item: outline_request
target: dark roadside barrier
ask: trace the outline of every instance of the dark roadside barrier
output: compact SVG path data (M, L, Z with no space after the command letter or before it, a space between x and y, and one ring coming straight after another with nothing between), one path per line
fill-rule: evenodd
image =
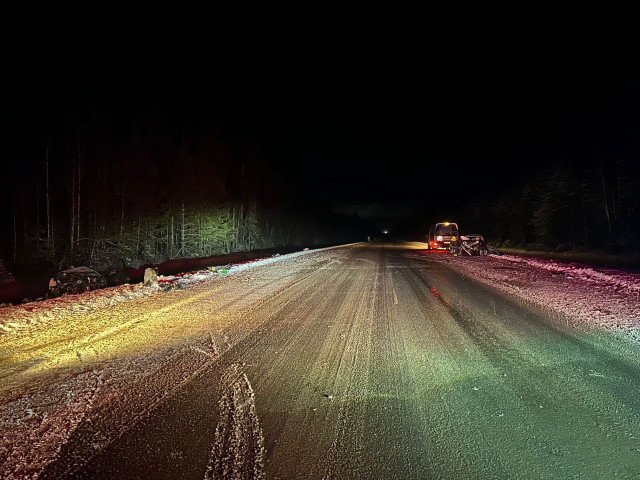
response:
M144 277L144 272L146 268L153 268L160 275L173 275L203 269L214 266L220 266L241 263L261 258L269 257L275 254L286 254L301 250L303 247L280 247L246 252L239 252L202 258L190 258L174 259L156 265L150 264L146 264L136 269L129 267L127 271L130 279L130 283L138 283L143 281Z

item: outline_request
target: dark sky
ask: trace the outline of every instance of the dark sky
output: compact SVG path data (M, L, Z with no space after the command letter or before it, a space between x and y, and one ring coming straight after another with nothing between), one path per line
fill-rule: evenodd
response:
M112 12L114 21L122 24L87 22L69 29L36 22L13 38L14 94L11 103L18 115L26 119L45 118L59 110L90 108L115 112L124 120L145 111L197 121L206 118L221 122L229 133L258 150L270 167L292 183L304 184L304 194L339 211L356 212L383 225L431 206L439 214L455 214L458 198L493 187L497 188L537 168L552 164L559 157L577 158L601 144L613 149L621 137L637 134L640 123L640 84L620 81L601 81L584 74L571 76L554 68L554 61L546 65L522 63L509 50L491 56L468 40L444 40L421 30L415 21L403 26L400 16L390 24L362 21L361 25L324 23L322 18L310 26L304 22L261 22L259 14L248 17L219 13L199 19L199 13L162 22L133 20L122 12Z

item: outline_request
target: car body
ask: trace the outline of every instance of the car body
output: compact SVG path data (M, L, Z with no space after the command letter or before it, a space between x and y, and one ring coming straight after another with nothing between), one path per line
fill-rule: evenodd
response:
M82 266L65 270L58 273L56 281L55 294L60 294L69 293L67 294L81 293L86 291L98 289L106 287L107 283L103 275L88 267Z
M451 244L457 241L459 236L458 225L452 222L440 222L442 223L437 223L430 228L428 236L428 249L433 250L450 250Z
M487 256L489 252L489 248L483 236L479 234L467 234L465 235L460 235L458 239L451 244L451 252L457 256L463 255L472 256Z

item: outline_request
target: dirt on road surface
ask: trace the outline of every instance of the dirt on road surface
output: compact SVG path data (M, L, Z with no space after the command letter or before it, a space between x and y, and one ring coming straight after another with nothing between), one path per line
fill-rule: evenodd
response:
M464 259L423 251L420 244L364 244L284 257L264 265L247 266L180 291L133 293L128 301L86 302L81 295L61 308L51 301L34 308L16 307L0 310L0 478L189 478L459 478L640 478L640 345L633 335L640 319L640 302L633 296L634 280L616 284L614 297L622 331L588 323L587 304L575 318L557 305L575 301L568 291L591 288L588 279L565 285L566 275L559 279L548 306L527 298L524 283L512 292L491 283L496 275L485 280L477 258L465 266Z

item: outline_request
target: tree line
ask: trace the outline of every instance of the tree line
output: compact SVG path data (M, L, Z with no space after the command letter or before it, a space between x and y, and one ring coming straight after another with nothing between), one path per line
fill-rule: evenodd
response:
M305 185L292 185L269 172L261 155L247 142L237 139L215 123L195 123L157 120L115 124L110 120L68 118L55 128L28 131L11 169L5 175L4 189L8 196L3 205L2 256L12 264L47 261L61 267L83 264L105 269L118 258L133 266L180 258L201 257L287 245L310 246L363 239L369 226L357 218L328 212L300 193Z
M578 249L607 250L632 253L640 251L640 148L637 141L617 153L585 160L578 163L559 161L538 171L535 167L506 188L498 191L488 191L469 200L460 219L467 232L471 229L483 232L493 242L507 245L552 248L560 250Z

